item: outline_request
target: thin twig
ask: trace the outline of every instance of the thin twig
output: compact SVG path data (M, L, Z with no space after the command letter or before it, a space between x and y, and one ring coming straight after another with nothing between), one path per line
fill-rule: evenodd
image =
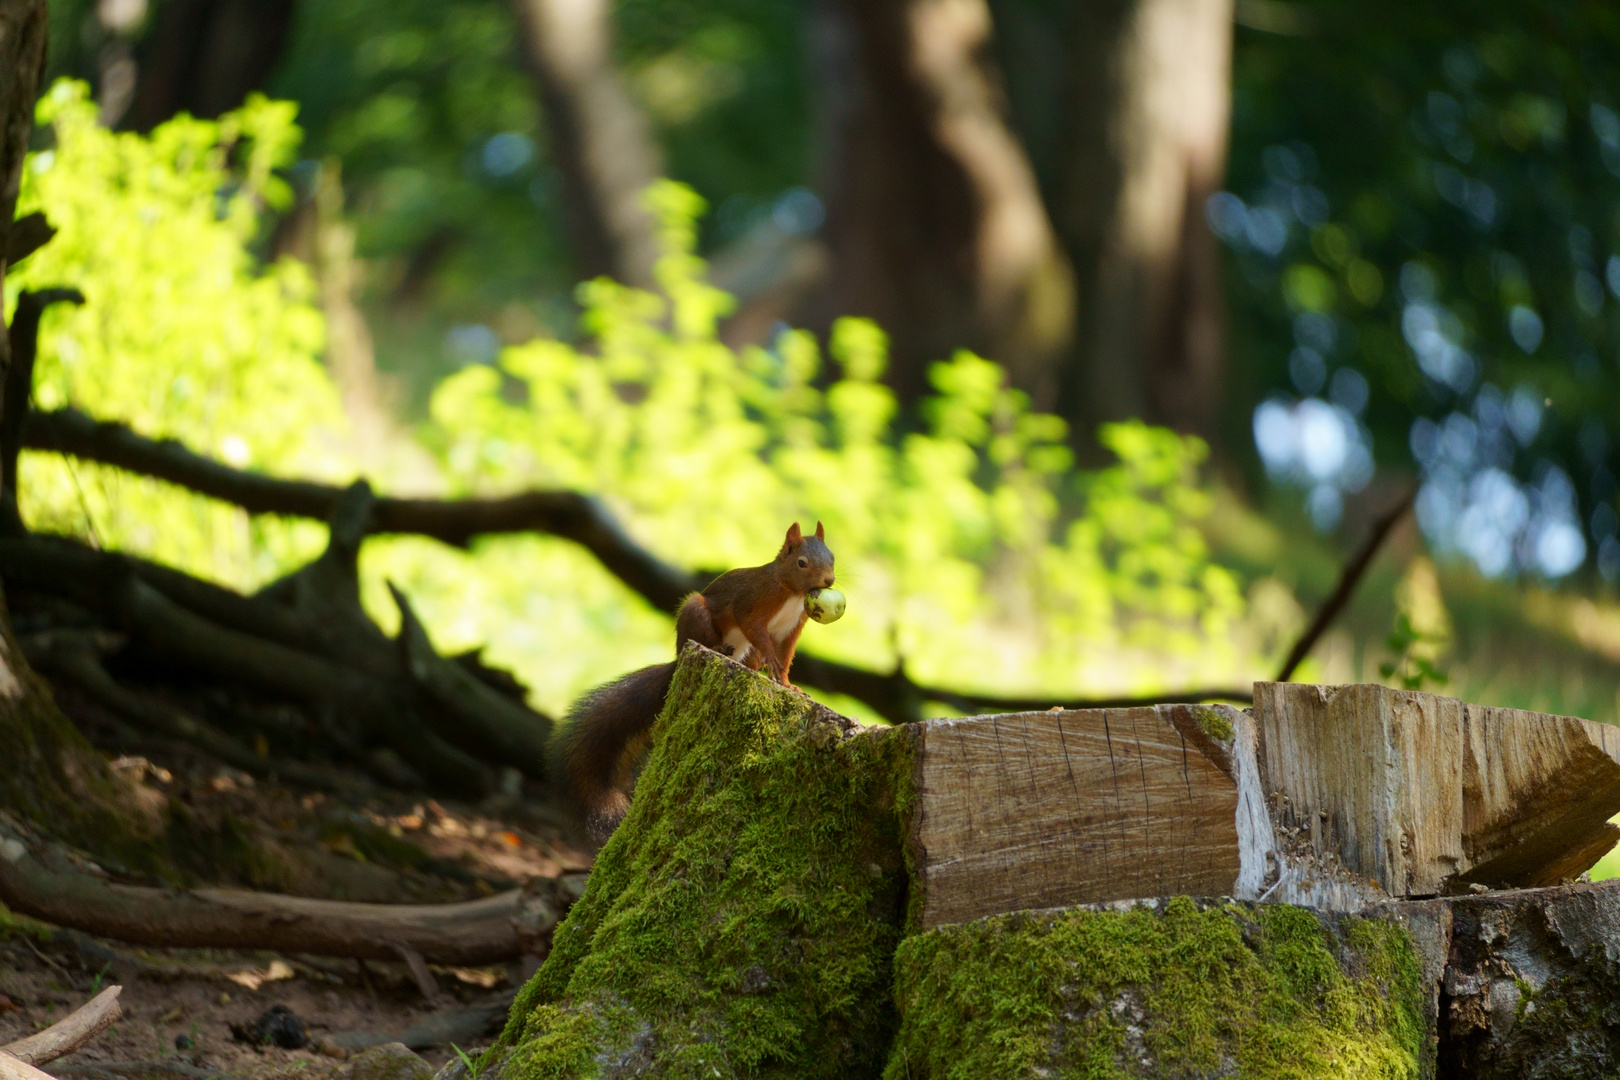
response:
M87 1003L59 1022L31 1036L5 1044L0 1049L33 1066L41 1066L76 1051L113 1023L122 1017L122 1010L118 1000L122 987L114 985L104 989Z
M1414 487L1405 494L1399 502L1376 521L1369 535L1355 555L1345 564L1335 591L1322 605L1312 623L1296 642L1274 681L1286 683L1326 630L1347 604L1364 573L1395 526L1413 505L1418 490Z

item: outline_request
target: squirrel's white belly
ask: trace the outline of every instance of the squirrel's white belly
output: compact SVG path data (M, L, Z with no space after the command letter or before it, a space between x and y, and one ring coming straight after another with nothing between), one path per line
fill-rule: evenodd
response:
M796 595L785 602L767 623L767 632L774 641L780 644L790 635L804 615L804 596ZM731 659L744 663L752 651L752 646L740 628L734 628L725 635L724 642L731 650Z
M798 624L805 611L805 601L803 595L794 595L789 598L767 624L767 630L773 640L779 643L784 642Z

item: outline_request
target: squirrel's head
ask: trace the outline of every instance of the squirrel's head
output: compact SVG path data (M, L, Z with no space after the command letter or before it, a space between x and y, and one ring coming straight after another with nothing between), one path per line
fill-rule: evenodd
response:
M818 521L813 535L807 536L802 533L798 523L794 522L790 527L776 561L784 573L799 586L797 591L806 592L812 589L831 587L834 583L834 556L826 545L823 525Z

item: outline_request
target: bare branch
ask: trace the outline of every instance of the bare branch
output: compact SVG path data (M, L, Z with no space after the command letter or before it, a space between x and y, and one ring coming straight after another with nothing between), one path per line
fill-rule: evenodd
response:
M499 693L460 664L439 656L404 594L389 581L389 588L402 618L398 639L404 671L437 708L428 710L429 716L440 715L454 730L439 729L442 736L470 744L489 760L508 764L537 779L545 778L546 745L552 726L550 719Z
M687 573L658 559L630 539L600 500L570 491L531 491L500 498L450 500L378 498L372 510L371 533L409 533L427 536L461 548L479 535L534 531L570 539L589 549L605 567L661 610L674 610L688 593L707 584L707 578ZM24 447L71 455L161 479L239 506L253 514L271 513L329 521L345 489L333 485L280 479L235 469L190 451L175 440L150 440L115 422L98 422L74 409L30 413L23 434Z
M1417 493L1414 487L1398 503L1375 522L1371 531L1361 547L1345 565L1334 593L1325 601L1311 624L1294 645L1274 682L1287 682L1329 626L1347 604L1361 578L1393 528L1413 505Z
M111 1024L122 1017L122 1010L118 1000L122 987L116 985L108 987L90 1001L62 1020L35 1035L6 1044L1 1050L28 1064L38 1066L76 1051Z

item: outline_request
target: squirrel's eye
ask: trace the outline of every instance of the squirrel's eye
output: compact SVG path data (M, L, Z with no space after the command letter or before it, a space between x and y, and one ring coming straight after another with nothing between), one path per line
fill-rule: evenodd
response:
M808 562L807 559L801 557L798 561L799 568L804 568L808 566Z

